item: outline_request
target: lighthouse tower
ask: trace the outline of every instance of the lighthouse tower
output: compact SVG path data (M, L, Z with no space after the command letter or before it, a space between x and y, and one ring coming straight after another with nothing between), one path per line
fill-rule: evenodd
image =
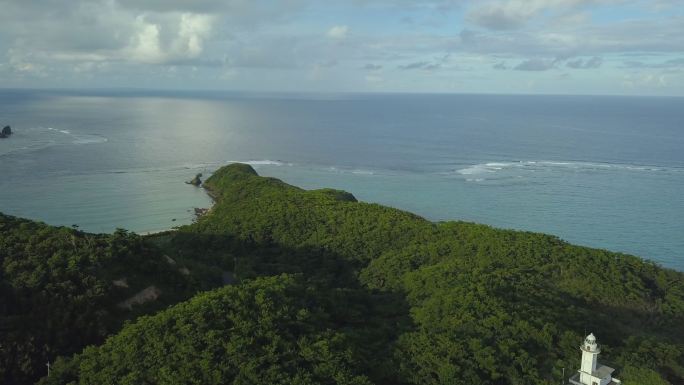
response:
M596 341L595 337L592 332L586 337L584 342L580 347L582 354L580 373L580 382L584 384L591 384L591 374L597 371L597 358L600 353L600 349Z
M595 336L591 332L585 339L580 348L582 354L580 370L573 376L569 380L570 384L575 385L614 385L621 384L621 381L612 377L614 369L598 363L597 358L601 351Z

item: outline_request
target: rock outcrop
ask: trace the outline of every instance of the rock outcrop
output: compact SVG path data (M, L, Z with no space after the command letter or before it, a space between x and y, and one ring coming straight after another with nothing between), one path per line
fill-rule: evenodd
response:
M190 184L196 186L200 186L202 183L201 179L202 175L202 173L198 173L191 181L185 183Z
M194 208L195 220L197 220L201 218L202 216L206 215L209 211L209 209L207 208Z
M11 127L8 125L9 126L5 126L0 133L0 138L6 138L12 135Z

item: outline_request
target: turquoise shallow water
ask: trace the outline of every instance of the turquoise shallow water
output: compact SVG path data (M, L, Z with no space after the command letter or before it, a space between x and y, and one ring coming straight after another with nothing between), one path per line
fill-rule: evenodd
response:
M332 187L348 190L364 201L377 202L412 211L432 220L460 219L490 224L494 226L546 232L575 243L636 254L684 271L684 98L656 98L438 95L249 95L202 93L0 91L0 125L11 124L16 134L0 143L0 208L2 212L65 225L77 224L88 231L108 232L119 226L135 231L156 231L192 221L192 207L207 207L211 202L203 191L182 183L198 172L208 173L232 161L247 161L261 173L307 188Z

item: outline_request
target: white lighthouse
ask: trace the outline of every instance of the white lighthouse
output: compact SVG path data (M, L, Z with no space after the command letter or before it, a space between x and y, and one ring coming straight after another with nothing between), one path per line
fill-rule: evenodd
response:
M597 358L600 353L600 348L595 337L592 332L585 339L580 348L582 354L580 370L568 380L571 385L614 385L621 384L621 381L611 376L615 369L598 363Z

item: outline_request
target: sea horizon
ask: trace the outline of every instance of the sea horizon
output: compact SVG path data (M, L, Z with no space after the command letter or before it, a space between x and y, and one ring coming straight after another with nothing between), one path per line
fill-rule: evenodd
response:
M89 87L0 87L0 92L6 92L15 91L59 93L71 93L91 95L94 93L103 92L110 96L117 96L118 92L130 92L140 96L153 96L160 93L164 94L169 93L192 94L195 98L203 94L213 94L223 96L253 96L258 97L271 96L330 96L334 95L357 96L371 95L384 96L390 95L423 96L508 96L533 97L537 96L562 97L594 97L635 98L657 98L661 99L684 98L683 94L646 93L642 94L628 93L570 93L548 92L496 92L420 91L396 90L392 91L364 90L356 91L308 90L279 90L275 89L269 90L241 89L211 88L165 88L101 86L93 86Z

